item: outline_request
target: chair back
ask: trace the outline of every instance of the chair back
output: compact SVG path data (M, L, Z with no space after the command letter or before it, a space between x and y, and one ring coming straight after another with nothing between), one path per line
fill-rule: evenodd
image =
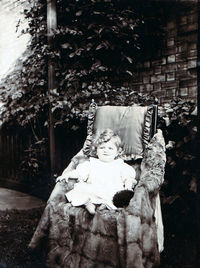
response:
M125 107L126 106L102 106L98 107L95 102L92 102L90 106L88 117L88 136L86 140L85 149L86 154L88 149L88 148L94 138L99 135L99 133L108 128L113 130L116 134L120 136L123 144L124 154L124 160L134 160L141 159L145 148L156 131L157 115L157 104L152 105L148 106L139 106L137 105Z

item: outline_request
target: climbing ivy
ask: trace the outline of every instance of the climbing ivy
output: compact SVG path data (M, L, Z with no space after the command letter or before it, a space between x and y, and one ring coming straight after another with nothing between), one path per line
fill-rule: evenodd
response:
M46 10L46 1L37 0L33 2L29 0L30 8L24 10L25 17L29 22L29 29L23 29L23 33L29 33L32 38L26 53L26 59L23 63L18 62L18 67L15 71L8 75L1 85L1 98L4 103L2 118L4 124L24 126L28 125L35 130L34 137L38 140L43 137L40 133L48 126L48 110L50 104L55 120L55 126L66 125L70 126L73 120L85 120L91 99L95 99L98 104L130 105L142 97L130 87L129 83L134 78L135 66L144 48L144 37L149 27L151 31L161 37L162 33L159 28L159 16L152 18L152 14L148 14L149 6L145 1L142 5L138 1L106 0L86 0L82 1L70 0L57 0L57 10L58 26L53 35L53 46L49 46L47 41ZM48 60L52 63L55 69L56 85L49 97L47 88L48 66ZM155 34L153 39L155 42Z
M35 1L35 4L31 5L29 10L27 9L24 10L25 17L28 21L29 27L23 30L21 34L25 34L29 33L31 36L31 41L23 57L26 60L22 61L18 60L15 70L8 75L1 84L1 98L4 105L2 108L2 118L3 122L8 128L12 126L26 126L33 130L33 133L36 140L40 139L39 131L44 124L48 108L47 89L47 54L48 56L46 37L46 19L45 6L40 3L40 1Z

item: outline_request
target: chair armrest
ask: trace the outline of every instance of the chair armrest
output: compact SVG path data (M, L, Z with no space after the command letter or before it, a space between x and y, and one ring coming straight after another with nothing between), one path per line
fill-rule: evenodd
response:
M54 202L58 203L66 201L65 194L68 188L68 183L64 182L66 181L60 181L62 182L57 182L47 202L47 203Z
M165 166L166 161L165 144L164 138L161 130L158 130L158 131L153 137L147 147L144 153L144 157L141 164L141 174L138 186L142 186L146 188L149 193L154 194L152 195L157 194L164 180Z
M129 205L126 209L129 215L132 215L140 218L142 222L148 222L150 223L152 221L153 211L150 201L149 196L149 194L147 190L144 186L138 186L135 188L135 192L133 197L130 201Z
M75 181L76 180L70 179L67 183L64 181L57 182L48 200L48 203L53 201L57 203L64 202L66 201L65 194L65 193L73 188ZM87 160L88 158L83 152L83 150L80 150L72 159L70 163L66 168L64 171L65 172L69 172L75 169L78 164Z

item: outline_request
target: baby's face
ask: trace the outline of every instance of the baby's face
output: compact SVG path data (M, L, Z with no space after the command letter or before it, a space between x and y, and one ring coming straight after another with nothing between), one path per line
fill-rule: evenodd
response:
M116 157L117 155L118 157L118 149L116 145L112 142L112 140L109 141L101 144L97 147L97 155L99 159L100 160L104 162L109 162L113 161Z

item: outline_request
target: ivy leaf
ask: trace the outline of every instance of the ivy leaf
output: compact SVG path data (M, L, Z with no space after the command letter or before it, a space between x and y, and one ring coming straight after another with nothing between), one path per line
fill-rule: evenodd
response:
M104 43L102 43L96 47L96 50L98 50L104 47L105 47Z
M70 43L63 43L65 44L61 44L61 47L64 49L70 48L71 47Z
M73 58L75 55L75 53L70 53L69 56L71 58Z
M87 83L83 82L82 84L82 88L86 88L87 87Z
M126 56L125 56L128 61L129 61L132 65L133 61L130 57Z
M126 73L127 73L132 76L134 75L131 71L127 70L126 69Z
M102 71L106 71L107 69L107 68L103 66L99 66L99 68L98 69Z
M77 12L76 11L76 16L81 16L83 12L80 10Z

